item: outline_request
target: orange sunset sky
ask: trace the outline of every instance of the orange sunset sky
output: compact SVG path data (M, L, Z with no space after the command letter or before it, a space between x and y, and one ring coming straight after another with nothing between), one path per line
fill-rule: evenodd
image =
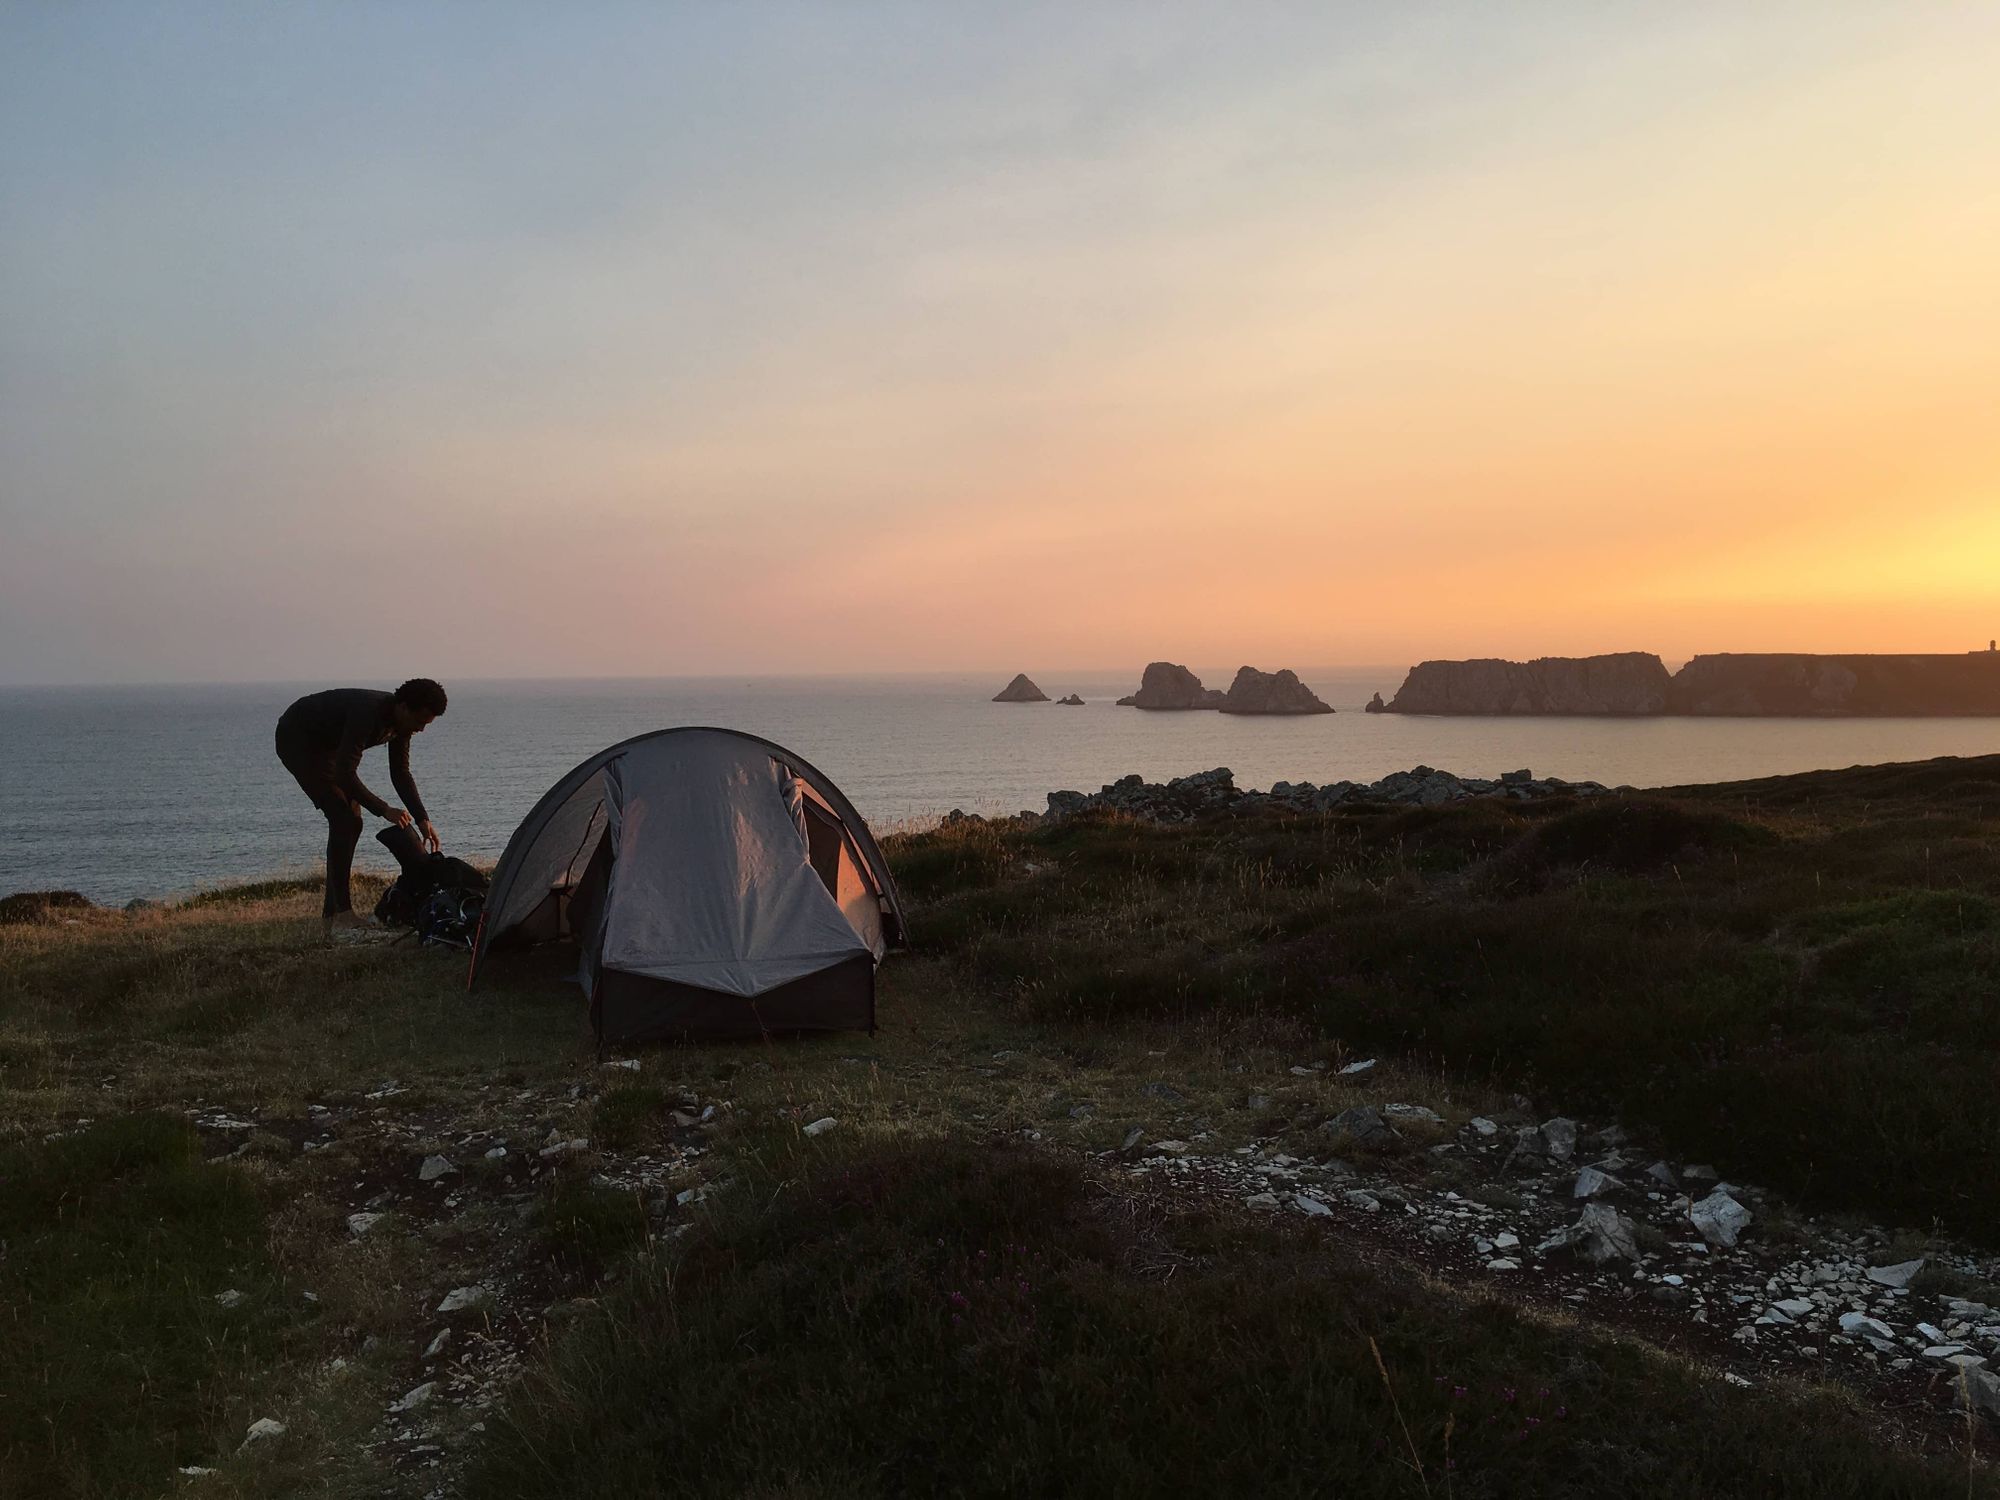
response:
M1131 665L1153 658L1278 666L1647 649L1968 650L2000 630L2000 6L1779 4L1652 6L11 6L0 28L0 682L825 672Z

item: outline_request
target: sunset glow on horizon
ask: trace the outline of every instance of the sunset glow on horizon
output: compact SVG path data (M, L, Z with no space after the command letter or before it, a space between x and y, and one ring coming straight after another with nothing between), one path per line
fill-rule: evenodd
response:
M402 7L10 7L0 37L0 683L490 676L820 673L1228 660L1275 666L1618 651L1965 651L2000 632L2000 9L1885 5L1378 7Z

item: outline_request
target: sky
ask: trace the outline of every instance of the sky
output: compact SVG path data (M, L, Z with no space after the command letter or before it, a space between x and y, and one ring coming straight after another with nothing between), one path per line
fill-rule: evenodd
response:
M2000 6L1904 3L1053 5L369 3L46 5L0 3L0 683L64 683L1052 669L1178 660L1285 666L1639 650L1969 650L2000 631Z

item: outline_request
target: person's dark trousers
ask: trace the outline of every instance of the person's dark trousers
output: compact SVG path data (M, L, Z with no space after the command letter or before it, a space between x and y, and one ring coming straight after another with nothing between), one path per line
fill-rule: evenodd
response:
M323 916L332 917L351 910L351 864L363 825L360 809L336 783L331 756L291 740L281 729L276 740L279 758L317 809L327 818L328 830Z

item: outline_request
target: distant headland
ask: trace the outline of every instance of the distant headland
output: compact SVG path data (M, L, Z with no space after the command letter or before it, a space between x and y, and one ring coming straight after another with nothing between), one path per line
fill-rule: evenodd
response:
M1720 653L1697 656L1671 675L1657 654L1630 652L1571 658L1551 657L1522 662L1488 659L1427 661L1412 668L1394 698L1385 704L1378 695L1366 711L1426 715L1536 715L1754 717L1945 717L2000 716L2000 650L1951 654Z

